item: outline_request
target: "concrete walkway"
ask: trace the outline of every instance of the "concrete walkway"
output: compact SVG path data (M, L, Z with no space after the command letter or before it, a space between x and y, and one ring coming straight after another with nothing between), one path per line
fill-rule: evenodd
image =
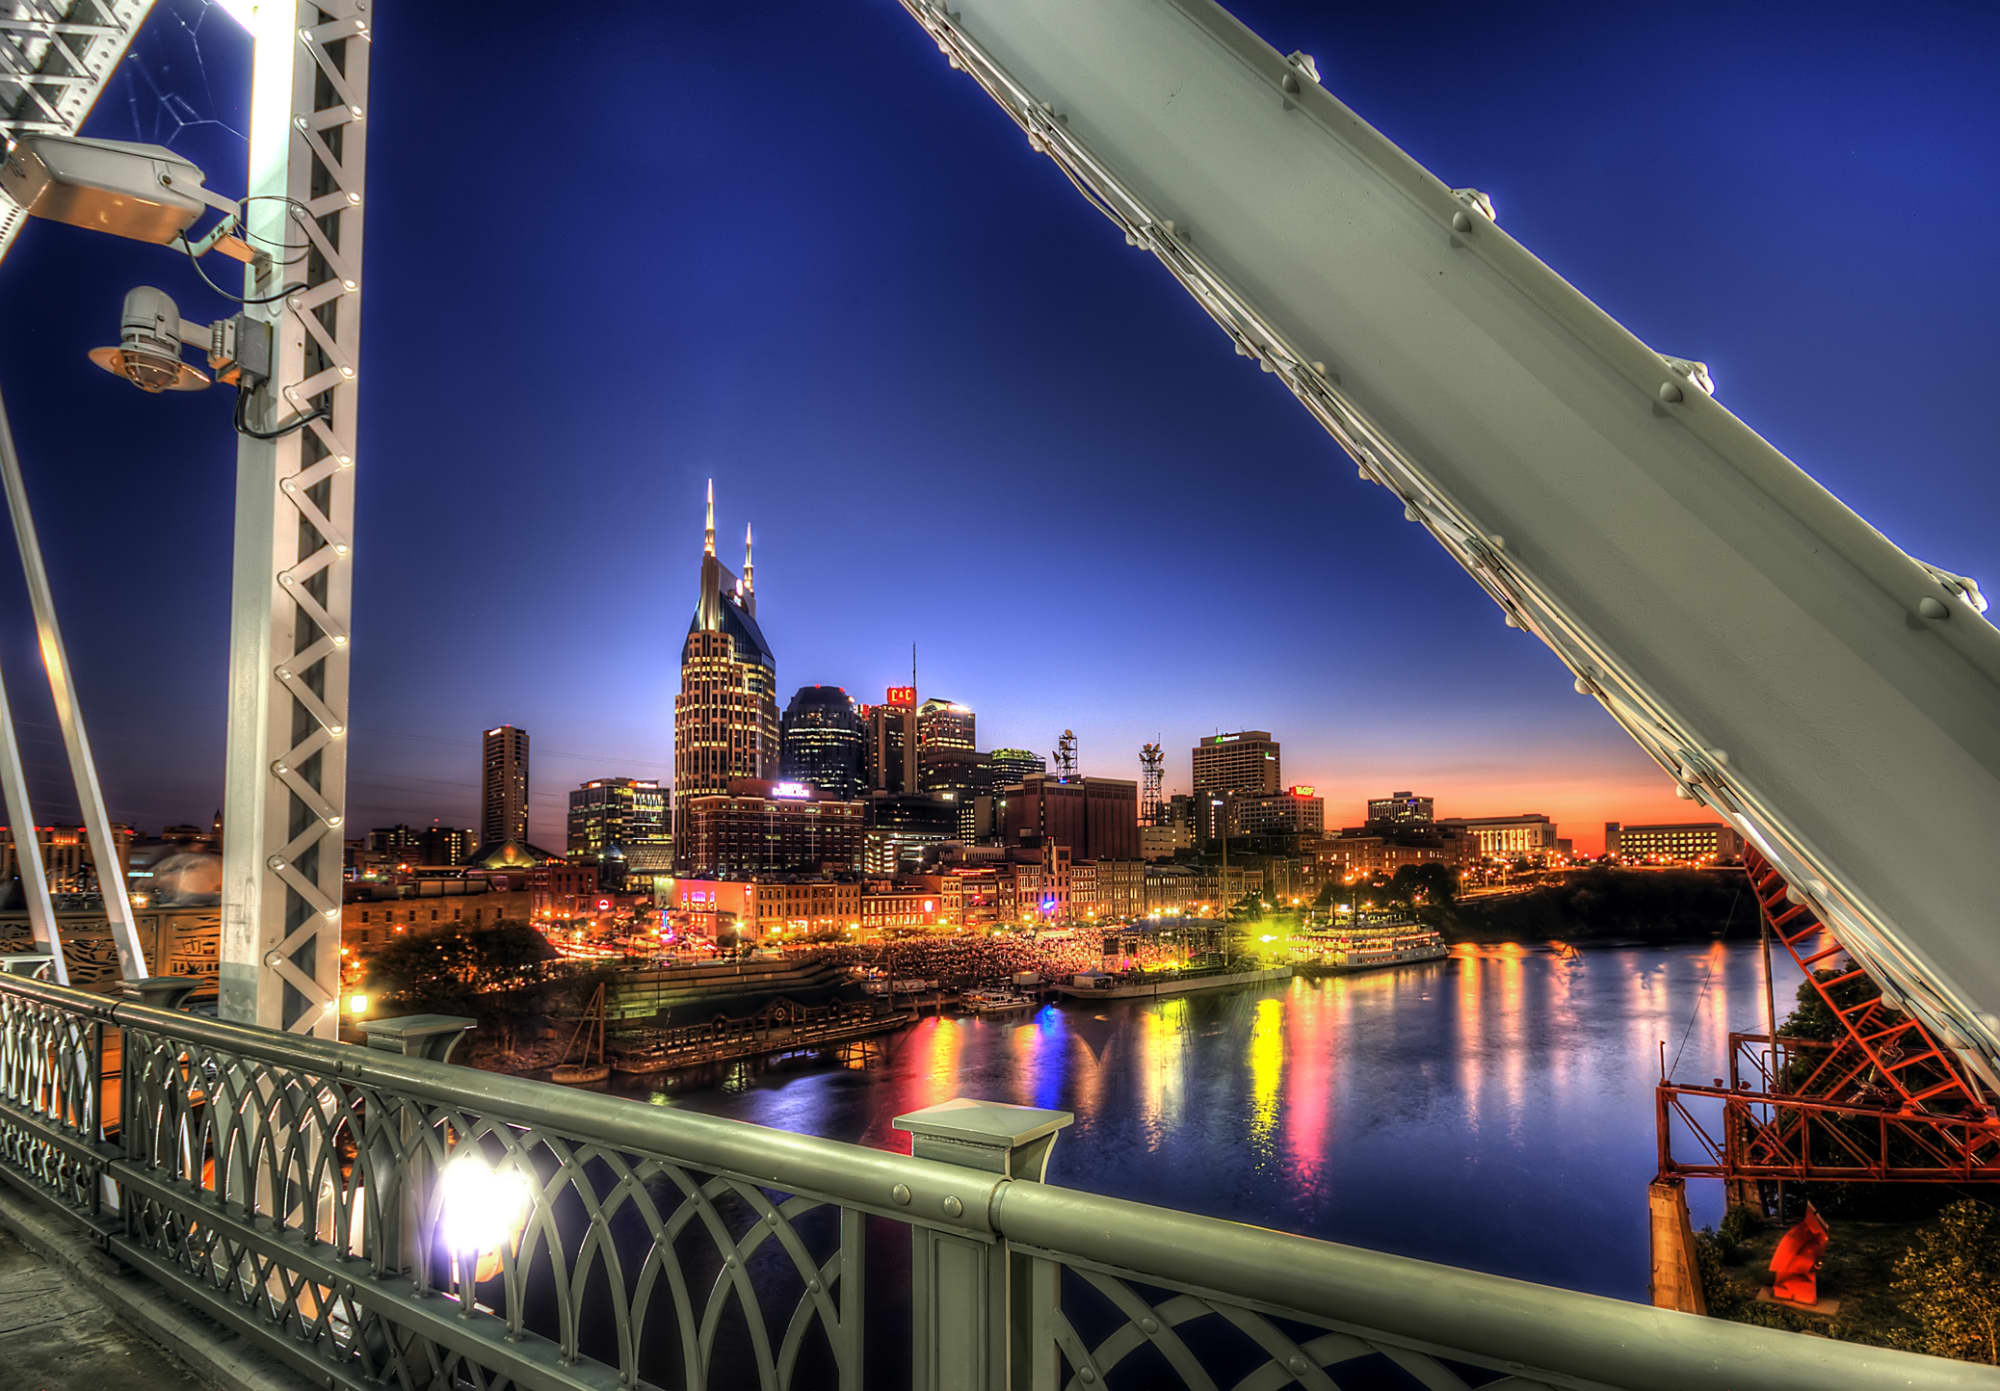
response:
M131 1330L108 1307L64 1270L26 1249L12 1233L0 1227L0 1385L25 1391L209 1391L211 1384L196 1379L163 1350Z

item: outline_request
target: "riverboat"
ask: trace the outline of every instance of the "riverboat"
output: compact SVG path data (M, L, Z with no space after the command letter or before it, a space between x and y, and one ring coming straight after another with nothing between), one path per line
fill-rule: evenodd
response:
M1077 973L1059 982L1056 989L1065 997L1080 1000L1161 997L1270 983L1287 979L1294 973L1290 964L1263 965L1247 962L1231 962L1218 965L1122 972L1089 971Z
M1399 917L1330 927L1324 930L1303 933L1293 938L1291 944L1297 957L1296 964L1301 974L1340 974L1436 960L1449 956L1449 947L1436 931L1411 918Z

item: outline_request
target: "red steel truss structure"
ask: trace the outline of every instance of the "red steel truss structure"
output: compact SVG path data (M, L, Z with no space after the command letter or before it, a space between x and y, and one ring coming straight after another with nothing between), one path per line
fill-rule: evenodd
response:
M1656 1092L1660 1176L1745 1181L1780 1179L1891 1182L2000 1181L2000 1114L1995 1100L1922 1025L1892 1006L1804 903L1793 901L1784 879L1754 849L1746 851L1746 871L1773 939L1791 956L1837 1023L1830 1041L1752 1033L1730 1035L1729 1076L1705 1087L1662 1080Z

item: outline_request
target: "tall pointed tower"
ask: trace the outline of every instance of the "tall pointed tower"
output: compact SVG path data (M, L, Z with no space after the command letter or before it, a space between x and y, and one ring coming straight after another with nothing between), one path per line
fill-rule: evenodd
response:
M749 536L746 528L745 574L739 582L716 555L713 485L710 479L697 604L681 654L681 688L675 700L673 827L675 869L682 874L707 868L696 863L687 806L695 797L726 792L731 778L776 778L779 764L780 735L775 658L756 621Z

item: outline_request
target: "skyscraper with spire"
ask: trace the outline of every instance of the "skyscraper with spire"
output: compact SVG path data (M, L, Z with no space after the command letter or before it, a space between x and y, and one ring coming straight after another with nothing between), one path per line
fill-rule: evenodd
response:
M744 570L740 581L716 556L713 483L710 479L697 606L682 650L680 690L675 700L673 815L674 856L677 873L694 869L687 804L697 796L725 793L731 778L775 779L781 751L775 658L757 623L751 532L746 525Z

